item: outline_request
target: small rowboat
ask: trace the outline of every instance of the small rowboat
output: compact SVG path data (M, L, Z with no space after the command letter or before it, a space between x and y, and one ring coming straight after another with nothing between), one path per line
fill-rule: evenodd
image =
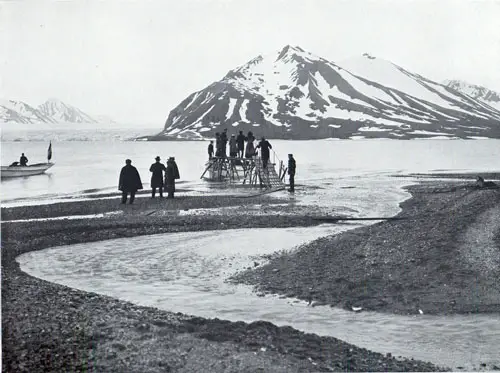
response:
M12 166L1 166L1 178L19 177L37 175L43 173L55 164L49 162L47 163L40 163L27 166L18 166L20 165Z
M23 166L16 164L19 162L15 162L9 166L1 166L1 178L21 177L28 176L38 175L43 173L55 164L50 162L52 155L52 146L50 141L49 147L47 153L47 163L40 163L29 165Z

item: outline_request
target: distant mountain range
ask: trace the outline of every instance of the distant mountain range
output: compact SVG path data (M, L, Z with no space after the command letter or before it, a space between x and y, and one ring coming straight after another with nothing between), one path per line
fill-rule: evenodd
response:
M163 131L149 140L178 139L201 139L211 137L226 128L232 133L252 130L257 137L292 139L349 138L386 138L403 139L433 137L461 138L482 137L500 138L500 110L497 93L478 86L458 84L452 81L441 84L409 71L391 62L365 54L338 64L312 54L299 47L286 46L280 50L267 56L259 56L230 71L220 80L190 95L171 111L166 121Z
M485 87L468 83L464 81L458 80L447 80L442 83L450 88L467 95L487 104L496 109L500 111L500 93L494 91Z
M100 122L76 107L67 104L57 99L50 99L45 102L36 108L22 101L6 100L0 100L0 122L11 123L35 124L38 123L96 123Z

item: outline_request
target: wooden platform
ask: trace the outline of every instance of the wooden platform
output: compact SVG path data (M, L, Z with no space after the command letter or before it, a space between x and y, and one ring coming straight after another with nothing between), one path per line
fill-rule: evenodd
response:
M285 188L284 180L286 171L283 165L283 162L279 162L278 172L276 172L276 163L268 162L267 167L264 168L260 157L247 158L229 157L214 157L206 163L206 168L201 177L211 181L223 182L233 184L239 184L264 188Z

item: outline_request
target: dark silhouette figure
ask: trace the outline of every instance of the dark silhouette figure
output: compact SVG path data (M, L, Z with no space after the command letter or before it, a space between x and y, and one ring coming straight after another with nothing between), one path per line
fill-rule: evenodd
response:
M210 144L208 146L208 151L209 159L210 161L213 157L214 151L213 141L210 141Z
M267 165L269 160L270 154L270 149L272 149L272 147L270 143L263 137L262 136L261 140L257 146L256 149L261 148L261 156L263 167L263 168L267 168Z
M175 188L175 180L180 178L180 177L177 165L174 157L170 157L168 161L167 160L167 165L165 175L165 184L166 190L168 194L167 198L174 198Z
M230 157L237 157L238 153L237 142L236 138L234 134L232 134L230 139L229 144Z
M24 154L23 152L20 158L20 161L19 162L20 166L27 166L28 160L28 159Z
M130 164L133 162L129 159L126 159L126 164L121 170L119 180L119 190L122 191L122 198L121 203L124 204L126 203L128 193L130 193L130 205L134 202L136 191L144 188L141 181L140 176L136 168Z
M227 134L227 129L224 129L223 133L220 135L221 147L221 152L220 156L222 157L226 157L227 155L226 151L228 139Z
M221 137L219 132L216 132L215 136L216 138L216 150L215 155L216 157L220 157L221 155Z
M253 135L254 134L250 131L249 131L246 138L247 142L245 153L245 157L248 158L252 158L255 154L255 150L253 142L254 142L255 138Z
M294 192L294 180L296 168L296 162L294 158L293 159L293 154L289 154L288 157L288 171L290 188L289 189L290 192Z
M163 173L166 169L165 165L160 162L160 157L158 156L154 159L157 161L150 166L150 172L152 172L151 182L152 194L152 198L155 198L156 190L158 187L159 191L160 198L163 198L163 190L164 182Z
M244 154L244 143L246 139L246 138L243 133L243 131L239 131L239 135L237 136L236 140L238 151L238 157L243 158Z

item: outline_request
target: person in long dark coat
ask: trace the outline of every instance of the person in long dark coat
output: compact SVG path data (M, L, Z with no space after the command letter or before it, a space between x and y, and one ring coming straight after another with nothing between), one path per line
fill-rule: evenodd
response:
M219 131L218 133L217 131L215 135L216 141L216 149L215 156L217 157L221 157L221 139Z
M158 187L159 191L160 198L163 198L163 190L164 182L163 173L166 169L165 165L160 162L160 157L158 156L155 158L156 162L152 164L150 168L150 172L152 172L151 182L152 194L152 198L155 198L156 190Z
M268 160L269 162L270 153L270 149L272 149L272 147L270 143L263 137L262 136L261 140L257 146L256 149L261 148L261 156L262 160L263 168L267 168Z
M237 144L238 148L238 157L243 158L244 154L244 143L246 139L245 134L244 136L243 131L239 131L239 134L236 139Z
M168 161L167 160L167 165L165 175L165 188L168 194L167 198L174 198L175 188L175 180L180 178L180 177L177 165L174 157L170 157Z
M221 157L226 157L227 155L227 141L228 143L227 129L224 129L224 130L220 136L221 144Z
M253 142L254 142L255 138L253 135L253 134L250 130L246 138L247 142L245 153L245 157L248 158L252 158L255 154L255 150Z
M229 151L230 157L237 157L238 153L237 141L235 136L233 133L229 141Z
M288 157L288 168L289 182L290 188L289 190L290 192L294 192L294 180L296 169L296 162L293 156L293 154L289 154Z
M118 188L122 193L122 198L121 203L125 204L127 200L128 193L130 193L130 205L134 202L136 191L144 188L143 187L140 176L136 168L130 164L133 162L129 159L126 159L126 164L121 170L119 180L119 184Z

